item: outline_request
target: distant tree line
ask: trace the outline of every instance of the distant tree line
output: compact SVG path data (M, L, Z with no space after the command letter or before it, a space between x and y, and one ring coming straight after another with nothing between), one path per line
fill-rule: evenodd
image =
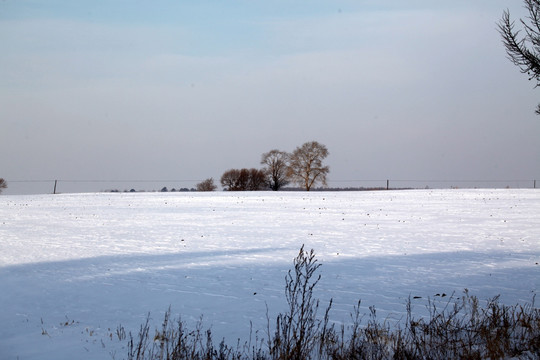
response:
M315 141L305 143L297 148L291 153L274 149L262 154L260 163L265 166L261 169L230 169L224 172L220 180L223 189L229 191L246 191L269 190L277 191L290 183L294 183L308 192L315 184L320 183L327 186L327 175L329 172L329 167L323 164L323 160L330 154L326 146Z
M327 147L316 141L311 141L303 144L290 153L274 149L262 154L260 163L264 167L260 169L251 168L233 169L226 170L221 177L220 182L225 191L249 191L270 190L277 191L292 182L302 189L309 191L317 184L327 185L327 176L329 172L329 166L323 164L324 159L329 155ZM215 191L217 188L212 177L196 184L196 188L169 189L164 186L160 192L191 191ZM0 194L7 186L6 181L0 177ZM137 192L134 188L128 192ZM110 192L120 192L117 190L110 190Z
M195 188L178 188L180 189L173 188L169 190L167 187L163 187L163 188L158 191L161 192L192 192L199 191ZM149 192L159 192L156 190L138 190L131 188L133 189L128 190L124 190L122 191L117 189L107 190L106 191L106 192L117 193L124 192L122 193Z

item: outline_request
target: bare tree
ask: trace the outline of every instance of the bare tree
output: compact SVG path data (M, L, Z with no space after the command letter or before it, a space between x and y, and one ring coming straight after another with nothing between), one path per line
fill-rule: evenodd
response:
M287 175L288 161L290 155L286 152L281 151L274 149L266 153L262 154L261 161L261 165L266 165L265 169L264 169L267 175L267 182L269 187L274 191L278 190L289 183L289 180Z
M239 182L240 174L240 170L236 169L232 169L225 171L221 177L220 182L222 186L225 190L232 191L236 191L240 190L241 185Z
M3 189L7 188L7 182L2 178L0 178L0 193L1 193Z
M197 191L214 191L218 188L217 187L214 183L214 179L213 178L209 178L197 184L196 187Z
M504 11L502 18L498 25L508 57L515 65L519 67L522 73L526 73L529 77L529 80L533 80L536 82L535 87L540 86L540 0L524 0L526 8L528 12L528 22L522 19L520 21L524 31L523 36L519 36L522 30L515 30L515 21L511 20L509 10ZM540 103L536 110L536 114L540 114Z
M329 153L326 146L315 141L311 141L304 144L294 150L290 157L288 173L292 180L309 191L314 184L319 181L324 185L326 185L326 177L329 172L329 166L323 166L323 160L327 157Z

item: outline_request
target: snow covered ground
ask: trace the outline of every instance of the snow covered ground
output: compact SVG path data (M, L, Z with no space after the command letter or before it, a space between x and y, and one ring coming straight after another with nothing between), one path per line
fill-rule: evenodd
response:
M324 306L333 297L334 306L330 316L337 322L347 322L358 300L362 300L361 312L368 314L368 306L375 305L379 319L398 320L404 315L407 298L413 298L414 311L422 312L428 298L438 300L436 294L461 295L465 288L483 300L500 294L503 304L530 303L540 286L540 190L474 190L421 190L369 192L113 193L46 195L0 195L0 359L121 359L126 357L126 341L119 341L116 332L119 325L135 334L150 312L153 324L159 325L168 307L189 324L194 324L202 315L204 328L211 327L215 341L224 338L231 345L250 336L250 323L264 335L267 306L271 317L285 309L284 278L302 244L315 251L320 262L322 278L315 291Z

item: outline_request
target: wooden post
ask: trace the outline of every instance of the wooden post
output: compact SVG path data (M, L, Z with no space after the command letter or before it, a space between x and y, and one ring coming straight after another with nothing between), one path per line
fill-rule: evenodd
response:
M57 179L56 181L55 179L54 188L53 194L56 194L57 183Z
M386 187L387 190L389 190L389 180L387 180Z

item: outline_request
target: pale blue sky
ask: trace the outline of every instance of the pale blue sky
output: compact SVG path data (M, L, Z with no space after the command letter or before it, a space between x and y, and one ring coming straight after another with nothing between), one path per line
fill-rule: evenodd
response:
M495 25L506 7L514 17L524 15L521 1L493 0L441 2L427 1L161 1L4 1L0 2L0 177L10 180L73 179L216 179L228 168L258 167L261 154L274 148L289 151L307 141L316 140L329 146L330 185L341 185L331 181L357 179L540 179L540 117L533 113L539 100L537 88L507 59ZM24 184L13 184L5 193L21 191Z

